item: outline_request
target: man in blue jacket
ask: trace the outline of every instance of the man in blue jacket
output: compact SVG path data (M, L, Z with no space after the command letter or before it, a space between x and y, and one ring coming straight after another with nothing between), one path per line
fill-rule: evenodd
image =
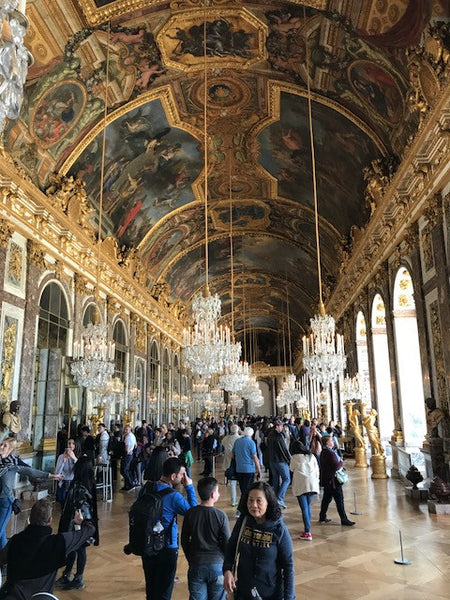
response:
M197 505L195 490L191 479L187 476L185 468L179 459L173 457L166 460L163 466L163 474L160 479L155 485L157 491L180 484L184 486L187 499L180 493L176 491L163 496L163 507L162 524L168 532L168 542L166 547L157 554L149 557L143 555L142 560L146 583L146 600L171 600L176 571L178 554L178 529L176 519L177 515L185 515L190 508Z

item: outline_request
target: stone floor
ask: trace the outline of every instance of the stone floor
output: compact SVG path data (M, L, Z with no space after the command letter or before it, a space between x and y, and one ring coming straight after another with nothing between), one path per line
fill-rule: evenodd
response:
M352 528L341 527L334 504L330 505L328 516L333 519L328 525L318 525L319 498L313 504L313 542L301 541L298 537L302 527L300 508L289 489L286 497L288 508L284 512L284 518L293 539L295 558L297 599L335 600L448 600L450 596L450 515L438 516L428 513L427 504L411 501L405 494L405 486L397 480L371 480L370 469L354 469L351 458L345 462L351 479L345 486L346 511L350 514L355 508L362 514L350 517L358 523ZM57 591L60 600L79 600L97 597L103 600L145 599L143 576L139 558L122 554L122 548L127 539L127 511L138 492L118 493L111 504L99 502L101 546L88 548L88 561L85 573L86 589L78 591ZM186 600L188 596L186 577L186 562L181 550L177 573L179 580L174 589L173 600ZM221 485L221 498L217 506L227 513L233 527L235 510L230 506L229 490ZM400 556L399 530L403 537L404 557L413 561L411 566L396 565L393 560ZM194 468L194 482L198 479L201 463L195 463ZM224 481L219 457L217 471L218 481Z

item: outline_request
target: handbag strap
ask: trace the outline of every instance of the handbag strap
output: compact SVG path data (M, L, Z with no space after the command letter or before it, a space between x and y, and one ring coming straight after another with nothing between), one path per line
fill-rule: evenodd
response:
M237 563L239 551L239 544L246 524L247 518L245 515L242 522L237 540L234 559L231 571L234 577L235 574Z

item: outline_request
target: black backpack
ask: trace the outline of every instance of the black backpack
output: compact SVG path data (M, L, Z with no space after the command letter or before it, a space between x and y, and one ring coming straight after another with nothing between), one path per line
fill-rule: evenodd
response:
M170 487L164 488L160 491L156 491L153 484L149 482L144 487L138 498L131 507L129 513L129 542L123 549L126 554L134 554L140 556L152 556L158 553L167 546L168 539L176 514L166 531L162 525L163 503L163 497L175 491Z

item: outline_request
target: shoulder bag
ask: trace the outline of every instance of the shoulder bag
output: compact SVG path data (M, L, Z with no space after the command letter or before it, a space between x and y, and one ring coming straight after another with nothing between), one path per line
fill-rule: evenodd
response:
M227 480L237 480L236 463L235 458L232 458L229 466L225 471L225 476Z
M231 570L234 577L237 570L238 559L239 557L239 545L247 520L245 516L242 522L237 540L235 554L233 564ZM235 591L231 592L232 593L226 592L226 600L235 600Z
M343 466L336 471L335 475L337 482L341 484L341 485L345 484L348 480L349 478Z

